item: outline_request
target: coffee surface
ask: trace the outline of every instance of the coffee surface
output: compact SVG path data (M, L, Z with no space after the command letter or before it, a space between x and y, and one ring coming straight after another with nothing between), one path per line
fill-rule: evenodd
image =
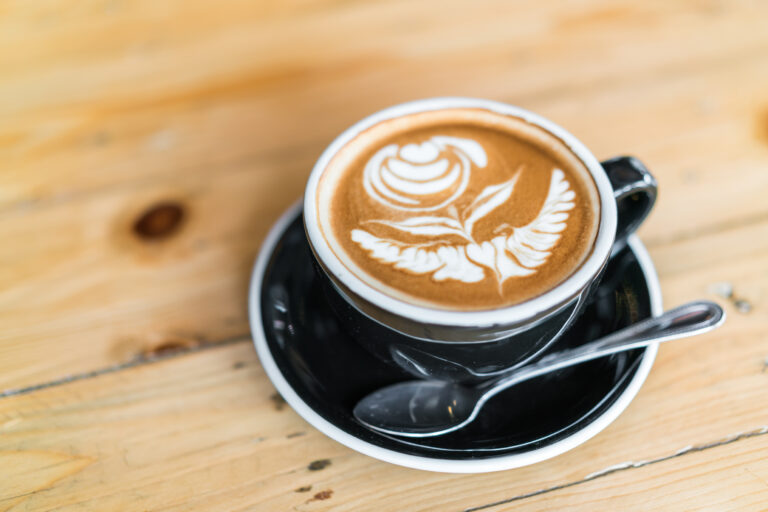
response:
M466 108L417 113L384 121L362 132L338 151L324 170L316 191L319 226L332 251L351 272L375 289L409 303L448 310L485 310L520 303L552 289L574 272L590 254L597 232L600 207L596 186L585 165L557 137L521 119L481 109Z

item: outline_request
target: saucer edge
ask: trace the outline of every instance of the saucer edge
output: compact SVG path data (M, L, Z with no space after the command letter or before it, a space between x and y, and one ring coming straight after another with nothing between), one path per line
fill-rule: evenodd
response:
M254 265L249 288L249 317L253 341L262 366L270 380L283 398L301 417L330 438L358 452L386 462L416 469L448 473L482 473L517 468L537 463L564 453L589 440L608 426L627 408L638 392L648 375L655 359L658 345L654 344L647 348L632 380L616 402L594 421L571 436L544 447L529 452L482 459L452 460L405 454L368 443L340 429L310 408L292 388L279 369L268 347L262 324L261 307L261 285L266 267L273 250L286 228L301 210L302 201L298 200L275 223L262 243ZM652 315L657 316L663 311L660 287L657 275L650 257L642 242L633 234L628 240L628 244L635 255L644 275L648 288Z

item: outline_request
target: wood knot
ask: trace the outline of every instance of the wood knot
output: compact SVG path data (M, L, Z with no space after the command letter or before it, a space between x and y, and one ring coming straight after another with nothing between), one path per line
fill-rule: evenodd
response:
M136 235L142 239L147 240L159 240L168 237L177 232L180 227L185 216L185 212L183 206L175 202L166 201L154 205L147 209L133 224L133 230Z
M310 499L305 502L308 503L315 501L326 500L332 497L334 491L329 489L330 490L324 490L317 493Z
M273 403L275 410L279 411L283 410L286 404L285 400L282 397L279 393L273 393L270 397L270 399Z
M322 459L313 461L307 466L310 471L318 471L326 468L331 465L331 461L328 459Z

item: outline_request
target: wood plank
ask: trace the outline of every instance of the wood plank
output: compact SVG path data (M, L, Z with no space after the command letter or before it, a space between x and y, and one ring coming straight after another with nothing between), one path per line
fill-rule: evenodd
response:
M535 497L493 506L479 506L470 508L467 512L514 510L526 512L560 510L579 511L608 510L635 511L662 510L711 511L764 511L768 485L768 462L763 455L768 447L766 436L761 436L691 454L666 460L629 471L621 471L602 478Z
M205 176L190 177L179 184L172 182L102 194L90 200L28 214L24 221L1 221L4 239L16 241L0 258L0 321L5 325L0 336L0 358L3 368L0 389L15 388L130 361L158 351L188 347L248 335L246 304L248 278L256 251L269 226L301 191L285 184L286 174L263 172L252 173L250 167L228 174L228 179L211 181ZM172 200L185 211L179 231L166 240L143 239L133 231L135 217L158 201ZM254 190L280 189L287 195L268 200L269 194L254 197Z
M2 48L25 46L25 52L2 52L6 92L14 94L1 103L4 112L59 107L152 90L185 87L217 76L225 78L250 70L267 76L361 63L377 56L376 66L398 59L422 60L427 63L452 56L484 61L513 58L522 72L534 67L548 73L519 73L528 84L552 86L551 76L563 77L563 65L578 80L599 78L653 66L690 62L693 56L731 55L766 39L759 21L766 8L760 3L745 1L716 5L703 1L630 3L619 5L608 0L565 4L551 0L540 2L534 10L496 0L468 8L460 0L445 1L438 10L430 1L363 2L299 1L255 5L241 0L228 3L226 9L213 9L204 0L158 4L147 0L137 0L116 6L96 0L85 1L76 11L60 0L32 7L21 1L6 6L2 22ZM70 78L69 67L95 70L81 75L78 83ZM55 95L48 94L40 78L59 85ZM615 59L615 66L606 66L602 59ZM717 44L712 39L713 33L721 37Z
M553 118L581 137L602 158L630 151L645 159L661 181L662 198L641 234L654 245L767 217L768 111L764 92L768 86L768 34L761 28L768 4L740 1L718 6L706 2L622 4L606 1L568 4L547 0L532 10L495 0L469 10L452 1L435 11L431 2L349 3L306 1L257 5L239 0L214 11L207 2L185 2L183 7L142 0L117 4L91 0L74 9L59 0L39 4L7 3L0 21L0 239L10 241L0 246L0 390L18 388L133 360L153 351L219 341L247 334L244 296L250 264L265 232L282 210L299 197L312 162L332 137L356 119L390 103L435 94L470 94L516 102ZM166 240L141 241L131 232L135 221L144 211L169 200L184 210L179 232ZM509 18L526 30L509 30Z
M225 162L215 166L192 167L166 134L141 136L160 145L161 160L169 169L145 179L125 184L100 182L94 167L85 164L72 180L73 186L94 182L95 189L70 190L55 179L50 187L62 186L62 198L28 203L0 214L0 238L14 242L0 246L0 319L5 327L0 336L0 390L21 387L132 360L159 347L196 345L248 334L244 297L251 263L262 238L275 218L302 193L304 181L316 156L314 151L292 151L285 146L263 156ZM578 122L599 156L610 156L637 139L638 150L659 178L661 191L658 207L640 233L652 244L663 244L704 231L723 229L743 221L757 222L768 215L764 198L768 191L768 149L753 134L753 108L768 83L768 60L761 55L680 76L661 85L634 82L609 91L582 91L579 99L594 115ZM177 234L165 240L141 241L132 231L135 220L155 203L171 201L183 208L186 216ZM209 129L201 115L193 118L182 116L173 121L178 126L202 127L192 142L213 151L217 126ZM577 122L582 113L566 95L541 102L542 109L560 112ZM118 143L102 157L118 166L142 165L132 160L137 150ZM248 102L233 101L225 125L234 128ZM708 95L716 105L714 113L703 113L688 97ZM164 110L136 113L137 123L157 123ZM732 96L733 83L744 83L743 94ZM50 165L66 176L71 167ZM236 146L246 146L246 137L242 133ZM617 103L632 103L624 110L614 108ZM38 174L21 167L25 176ZM8 180L21 184L20 175ZM742 242L756 244L760 237Z
M416 97L445 94L467 94L503 99L539 110L566 125L588 142L628 130L634 135L609 151L640 151L639 143L686 131L688 127L660 121L668 108L649 112L637 92L610 101L610 112L626 115L614 124L581 97L617 87L643 91L649 86L663 89L670 78L704 69L715 70L747 55L764 56L768 38L760 25L768 7L759 3L733 2L713 14L711 4L697 2L615 6L613 2L563 5L559 2L543 2L540 9L522 10L504 1L486 3L470 12L450 6L436 11L429 2L353 4L320 3L303 15L291 17L238 4L207 17L200 13L206 3L185 2L189 23L171 23L174 10L144 2L124 3L119 14L103 8L84 9L80 17L66 16L56 1L46 13L12 11L7 18L5 47L23 44L30 49L26 59L11 53L1 63L0 97L9 102L0 118L0 163L6 162L0 204L22 205L35 201L65 198L111 184L120 184L193 167L206 169L271 153L306 152L315 155L345 126L380 107ZM716 115L722 101L705 89L677 99L675 110L693 107ZM752 79L738 80L722 73L730 98L735 88L766 87ZM401 28L405 18L422 30L411 32ZM457 24L474 36L457 39ZM507 15L527 31L510 30ZM541 103L554 97L560 100L557 109ZM637 121L637 113L648 115L651 123ZM100 52L79 51L96 45ZM60 24L50 21L65 16Z
M500 0L476 3L418 0L339 2L334 0L226 1L82 0L0 1L0 240L0 422L0 510L399 510L618 509L762 510L768 498L766 391L768 351L762 342L768 329L768 102L768 3L750 0L645 2L539 0L534 7ZM355 120L388 104L434 95L469 95L503 100L538 111L572 131L602 158L629 152L641 157L659 178L662 197L641 232L659 269L667 308L702 295L725 302L730 319L720 331L663 346L648 381L628 410L604 432L571 453L532 467L486 475L440 475L399 468L362 456L324 437L278 401L248 342L245 295L252 260L270 224L300 195L310 166L330 139ZM731 287L730 298L714 294Z
M47 205L71 202L109 188L171 180L192 174L224 179L224 174L247 165L276 174L302 168L301 182L322 150L344 127L388 102L358 95L348 98L352 85L328 91L330 77L306 85L299 81L288 83L278 90L250 96L222 95L210 104L193 104L185 108L157 105L85 120L70 131L68 120L55 121L63 132L47 147L26 150L21 141L9 146L0 176L4 208L24 212ZM768 150L768 107L763 92L768 85L768 56L762 51L700 68L667 69L650 76L629 80L524 97L498 91L488 95L523 105L551 117L579 136L601 159L624 153L636 153L650 164L668 192L686 190L697 199L680 219L672 215L671 237L693 225L729 222L754 216L754 195L768 189L762 169ZM309 99L276 111L270 104L290 104L299 89L346 106L329 105L327 111L312 110ZM9 131L0 137L16 141L21 137L16 131L41 129L45 122L35 118L27 123L7 121ZM428 95L432 83L412 83ZM392 73L409 73L407 68L397 68ZM488 69L489 77L498 73L497 69Z
M273 391L248 343L230 345L0 400L0 453L7 463L0 470L9 489L41 488L40 492L23 496L0 486L0 503L33 509L92 509L251 510L403 510L462 510L578 481L613 467L670 456L688 447L714 443L767 426L764 405L768 396L764 366L765 348L759 341L768 328L765 300L768 295L768 243L763 239L758 247L744 243L765 232L765 223L671 244L653 250L658 262L688 260L689 265L671 268L664 294L668 306L705 294L714 276L729 282L753 307L746 315L727 303L729 319L721 329L694 339L662 345L657 362L637 398L615 423L584 445L560 457L530 467L484 475L443 475L400 468L362 456L322 436L285 406L272 400ZM748 509L767 495L750 474L738 469L739 462L759 476L767 469L756 457L766 448L766 435L734 442L729 460L715 447L696 456L693 452L664 463L605 476L553 494L556 503L595 505L577 491L583 485L604 496L631 489L609 503L619 508L637 506L664 483L668 485L657 498L660 507L678 505L673 490L713 486L716 479L724 482L712 490L719 501L731 490L745 493L737 503ZM27 453L39 459L24 476L8 471L19 460L26 460ZM44 473L46 458L67 461L55 474ZM728 246L721 256L701 248ZM542 503L539 499L514 502L516 506ZM313 461L328 459L331 465L317 464L309 468Z

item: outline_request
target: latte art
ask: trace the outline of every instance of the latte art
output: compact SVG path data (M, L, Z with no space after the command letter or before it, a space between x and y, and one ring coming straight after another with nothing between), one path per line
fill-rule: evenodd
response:
M494 308L526 301L556 286L575 271L589 255L597 233L600 206L596 186L587 168L563 143L544 130L520 119L478 109L450 109L417 113L380 122L347 142L325 168L317 189L317 214L322 232L332 251L350 272L371 287L410 303L445 309L470 310Z
M452 279L468 283L478 282L486 277L485 267L492 272L500 287L509 277L533 275L536 268L544 264L560 237L559 233L566 229L567 211L573 209L575 196L561 170L555 169L552 174L548 195L537 217L528 225L512 228L510 233L479 242L472 237L472 224L509 200L517 180L517 175L508 182L486 188L471 205L463 223L451 218L431 217L414 217L402 222L375 221L405 232L428 237L446 235L458 235L467 240L468 244L454 245L447 241L438 239L431 242L432 248L419 243L410 244L395 240L378 238L364 230L356 229L351 232L351 238L379 262L418 274L431 273L433 278L438 281ZM508 225L504 225L497 228L511 229Z
M474 141L465 139L445 136L436 136L422 143L410 143L402 147L394 144L383 147L369 160L365 167L363 184L366 192L374 199L392 208L416 211L436 210L449 204L462 194L468 185L471 163L482 168L487 164L487 157L482 147Z

